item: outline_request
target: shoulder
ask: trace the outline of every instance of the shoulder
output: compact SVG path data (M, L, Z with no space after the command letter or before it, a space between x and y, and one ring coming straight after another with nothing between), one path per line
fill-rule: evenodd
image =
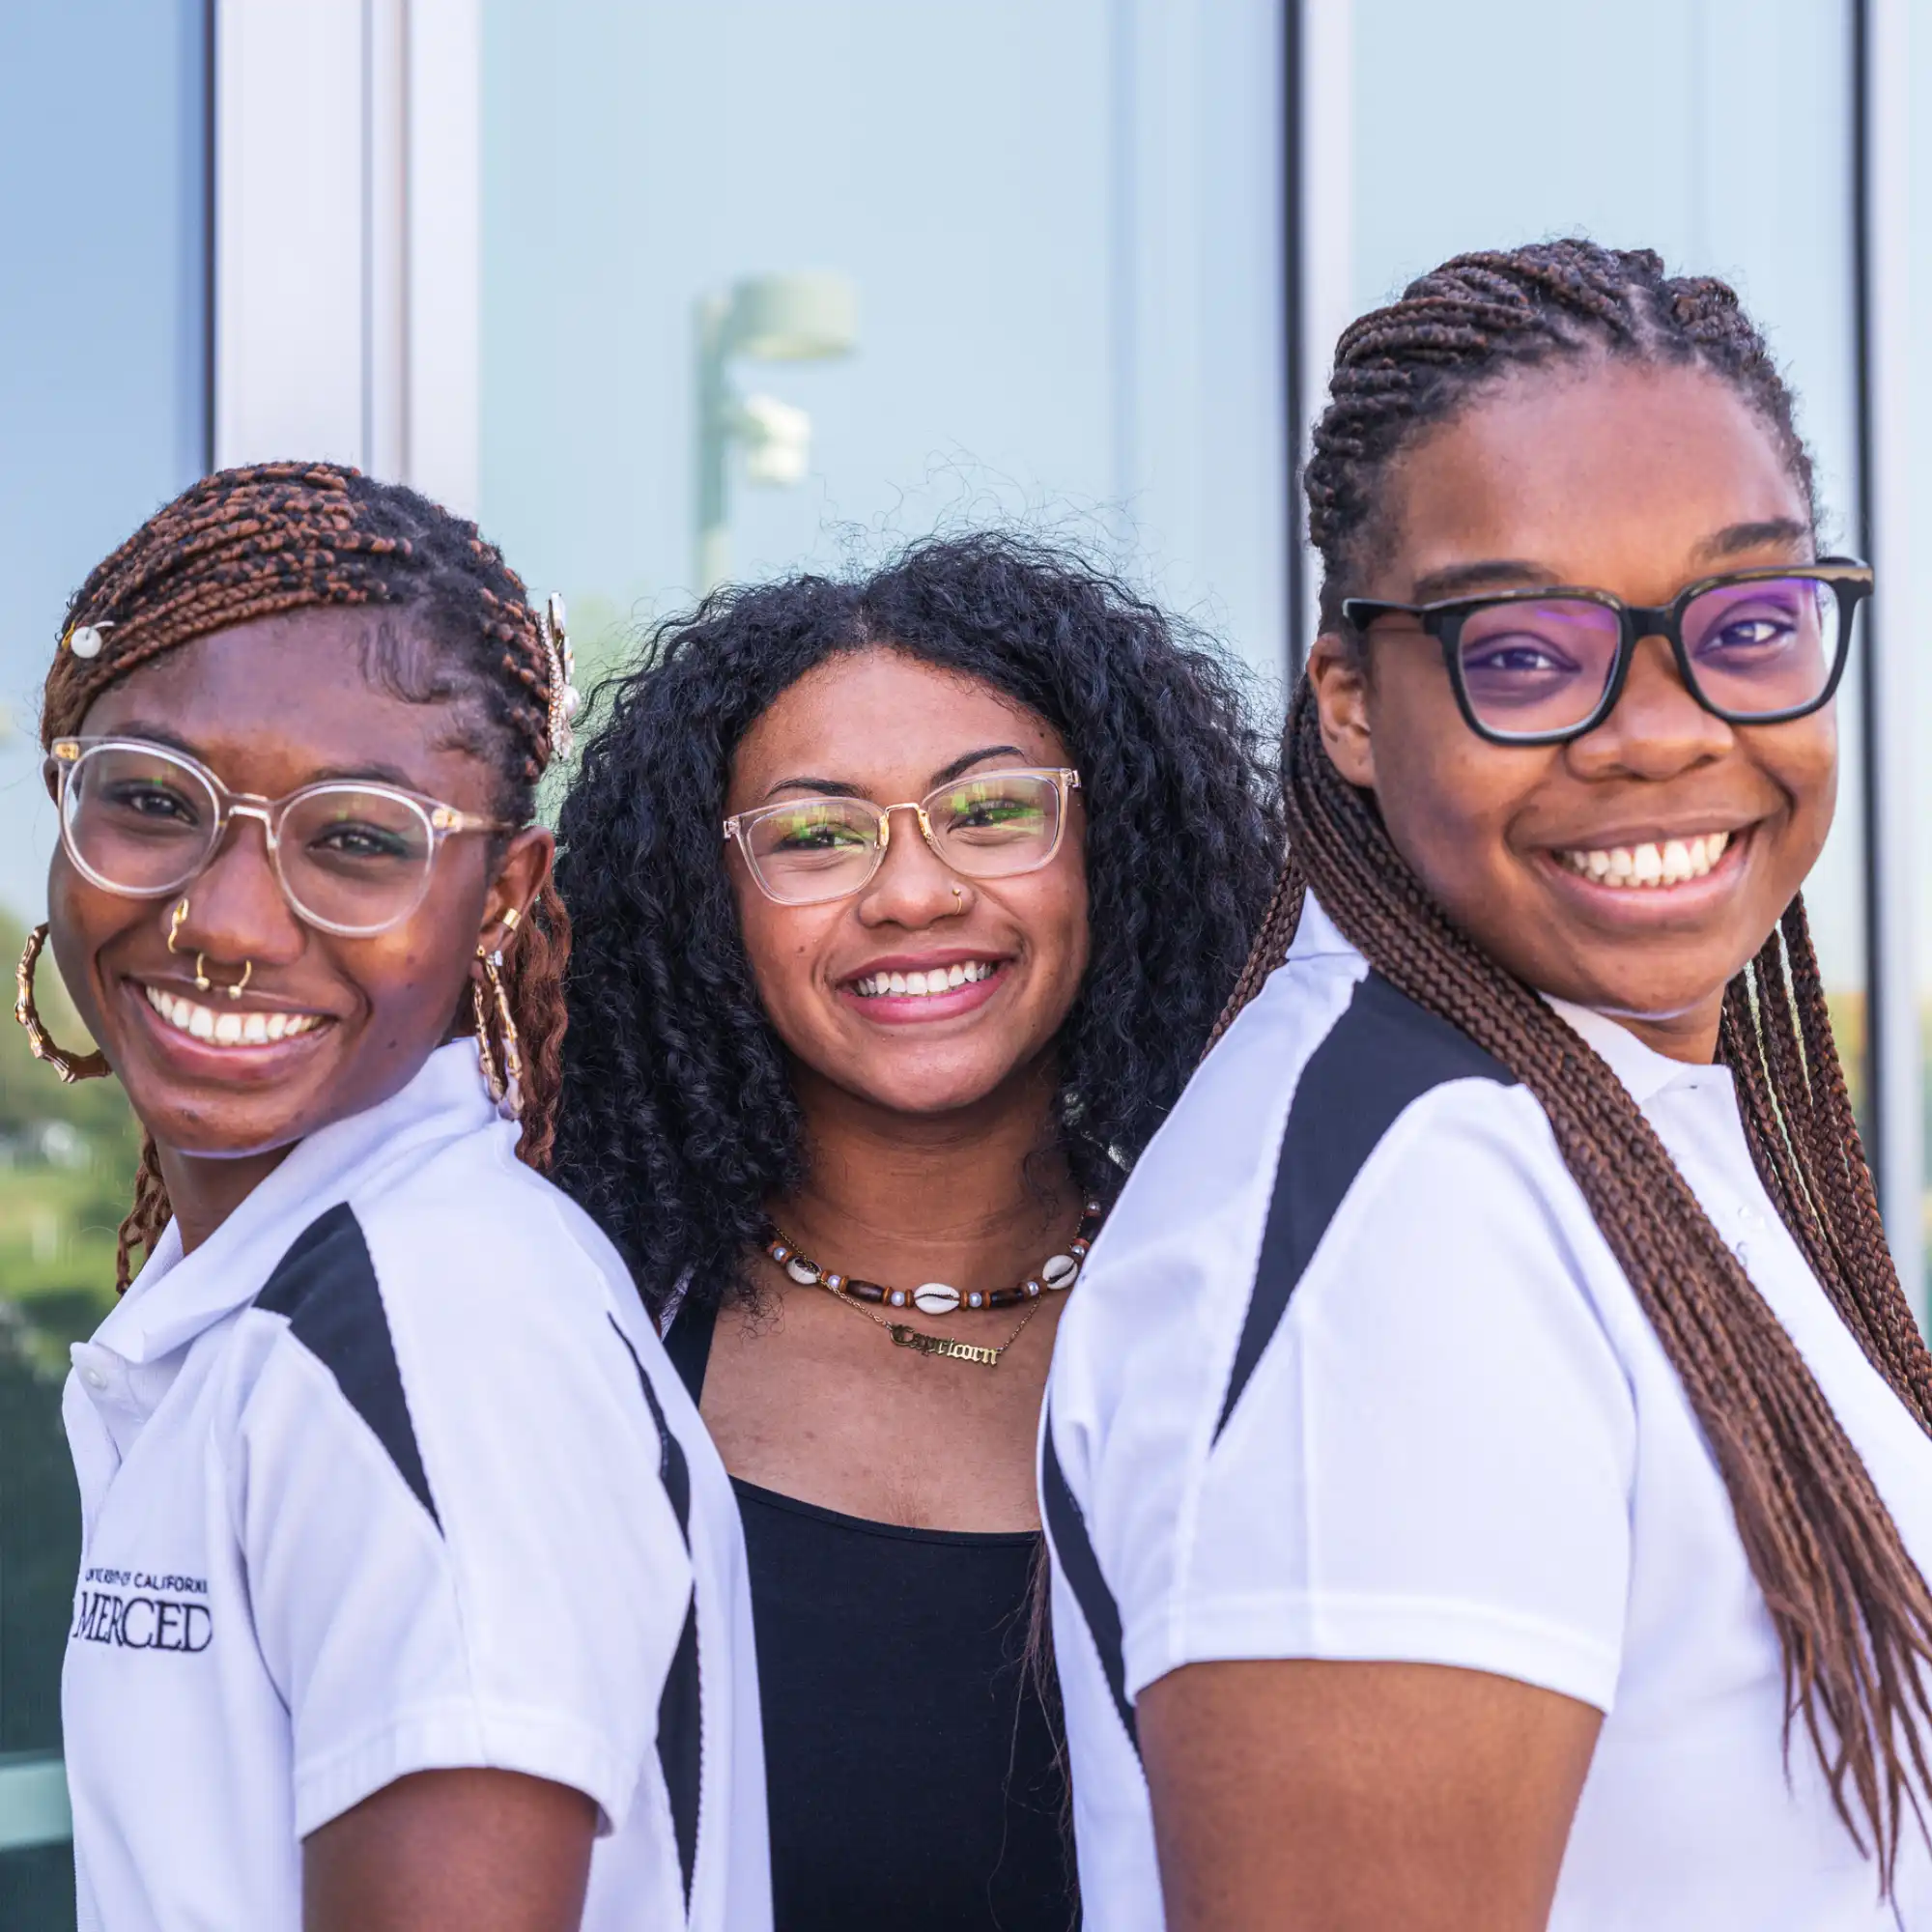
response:
M1321 958L1284 968L1222 1041L1129 1181L1064 1322L1052 1375L1051 1425L1067 1483L1085 1494L1084 1471L1164 1461L1177 1485L1257 1406L1288 1429L1317 1376L1320 1399L1368 1399L1405 1373L1454 1375L1472 1350L1475 1380L1488 1385L1511 1363L1532 1372L1558 1356L1612 1408L1622 1378L1603 1316L1622 1278L1562 1160L1541 1105L1491 1054L1365 968Z
M599 1321L614 1299L633 1299L628 1275L606 1237L560 1189L516 1158L509 1134L493 1130L464 1137L391 1184L352 1195L350 1201L381 1279L385 1303L431 1318L466 1319L471 1326L484 1315L514 1329L532 1318L550 1322Z
M1063 1326L1063 1352L1074 1360L1088 1348L1112 1356L1132 1334L1186 1333L1180 1355L1210 1353L1209 1330L1232 1350L1234 1325L1258 1298L1282 1307L1323 1249L1335 1245L1371 1204L1447 1223L1498 1195L1573 1192L1540 1107L1501 1064L1449 1023L1423 1009L1353 955L1321 954L1282 967L1209 1056L1138 1165L1097 1243L1080 1293Z
M444 1384L476 1400L513 1392L526 1409L542 1388L555 1390L545 1408L585 1395L587 1383L636 1387L634 1350L626 1333L644 1321L621 1263L593 1224L557 1188L515 1160L506 1136L477 1134L460 1140L392 1183L355 1192L324 1209L292 1239L255 1298L254 1311L284 1322L288 1341L320 1360L371 1424L405 1389L417 1408Z

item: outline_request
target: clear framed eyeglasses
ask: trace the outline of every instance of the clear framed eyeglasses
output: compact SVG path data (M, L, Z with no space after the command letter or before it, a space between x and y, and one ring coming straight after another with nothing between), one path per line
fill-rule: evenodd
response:
M928 846L944 865L964 877L986 879L1019 875L1045 867L1058 851L1066 819L1068 795L1081 784L1076 771L1063 768L1023 768L970 775L937 787L920 801L882 806L862 798L820 795L781 800L723 820L724 838L737 843L753 882L770 899L786 906L821 903L858 893L875 876L890 844L894 812L912 811Z
M293 911L314 927L345 937L373 936L402 922L422 902L441 842L451 835L517 829L399 787L362 781L327 781L303 786L276 800L229 790L210 768L182 752L142 739L104 736L58 739L51 747L46 768L58 802L63 848L81 874L102 890L136 897L161 897L188 885L213 858L234 820L248 817L261 823L278 881Z
M1463 720L1480 737L1496 744L1549 745L1580 737L1604 723L1620 697L1639 639L1656 635L1669 641L1685 687L1701 706L1727 723L1744 725L1781 723L1809 715L1831 700L1846 666L1859 604L1873 591L1873 571L1856 558L1827 558L1815 564L1747 569L1693 582L1663 608L1630 607L1608 592L1581 587L1518 591L1414 605L1353 598L1343 602L1343 616L1362 634L1390 618L1406 618L1436 639Z

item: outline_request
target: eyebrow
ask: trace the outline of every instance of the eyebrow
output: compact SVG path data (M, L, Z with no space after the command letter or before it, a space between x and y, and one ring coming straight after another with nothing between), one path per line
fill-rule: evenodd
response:
M1526 584L1547 585L1560 582L1558 574L1548 566L1525 559L1489 559L1449 566L1426 574L1415 581L1409 601L1419 604L1431 603L1491 588L1512 588Z
M1809 547L1813 534L1808 526L1794 519L1776 518L1737 524L1720 530L1698 545L1693 554L1712 560L1721 560L1747 551L1781 544Z
M1010 745L999 745L978 749L954 759L931 775L928 790L947 784L975 766L994 757L1014 756L1024 758L1027 754L1022 748ZM866 796L861 788L851 783L810 775L797 775L775 781L767 790L767 799L789 789L803 789L814 794L839 797L860 798Z
M422 788L416 778L396 766L375 763L361 766L322 768L303 781L303 785L331 782L366 782L389 784L404 790L420 793ZM210 759L202 750L166 725L136 720L103 735L115 738L144 740L170 749L213 769Z
M1448 566L1416 579L1410 601L1420 604L1442 601L1493 588L1559 586L1564 581L1559 571L1534 560L1498 558ZM1774 518L1731 525L1699 542L1690 554L1701 560L1716 562L1757 549L1779 544L1808 546L1813 532L1805 524L1790 518Z

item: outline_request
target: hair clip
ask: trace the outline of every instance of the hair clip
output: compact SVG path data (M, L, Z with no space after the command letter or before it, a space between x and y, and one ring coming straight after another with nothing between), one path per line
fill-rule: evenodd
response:
M575 670L574 654L566 630L564 601L558 593L551 593L545 610L538 612L538 625L548 660L549 689L549 730L552 759L570 756L575 740L570 724L580 709L581 699L574 683Z
M95 624L76 626L69 632L62 642L74 658L91 660L99 656L103 647L104 639L101 634L114 627L112 621L108 620Z

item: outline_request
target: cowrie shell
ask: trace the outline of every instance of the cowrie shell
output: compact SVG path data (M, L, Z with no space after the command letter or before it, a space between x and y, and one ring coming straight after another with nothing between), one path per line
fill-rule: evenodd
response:
M917 1288L913 1293L914 1302L923 1313L935 1316L951 1312L960 1306L961 1294L956 1288L941 1282L929 1282Z
M816 1265L802 1257L794 1256L783 1264L786 1272L790 1278L801 1285L814 1285L820 1280L820 1271Z
M1070 1255L1059 1254L1048 1259L1040 1270L1041 1277L1050 1290L1063 1291L1072 1286L1080 1271L1080 1263Z

